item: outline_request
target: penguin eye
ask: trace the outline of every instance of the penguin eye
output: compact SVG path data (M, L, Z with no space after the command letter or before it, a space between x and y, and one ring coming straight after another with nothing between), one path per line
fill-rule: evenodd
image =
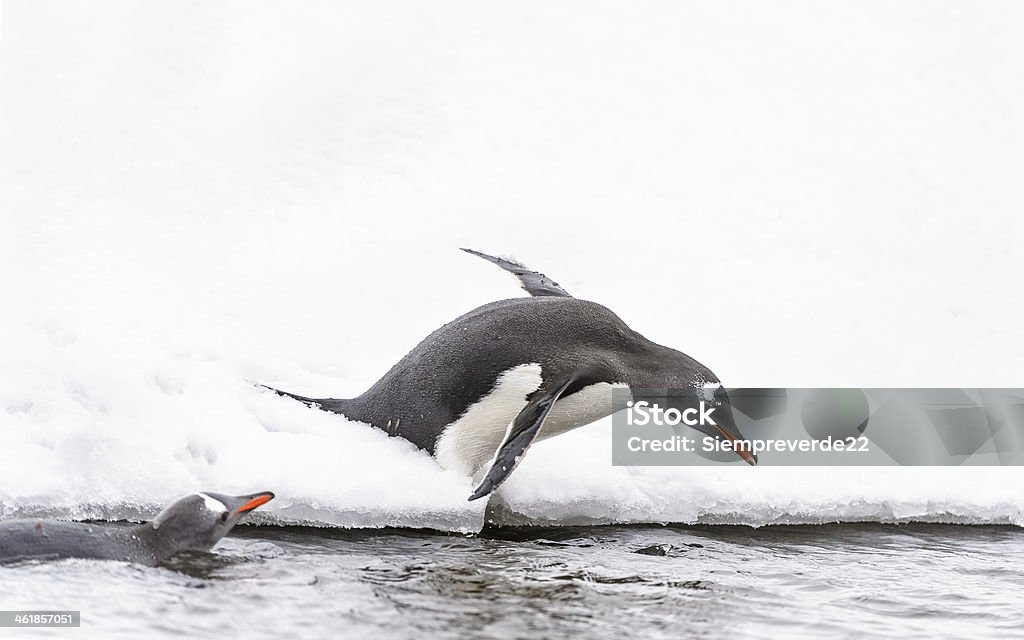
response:
M224 512L223 512L220 518L220 519L222 522L226 522L228 518L229 513L226 511Z

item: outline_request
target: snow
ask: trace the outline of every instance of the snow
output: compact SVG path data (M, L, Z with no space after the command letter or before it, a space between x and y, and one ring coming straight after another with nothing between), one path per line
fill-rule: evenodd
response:
M714 3L513 5L379 3L364 5L247 3L7 2L0 16L0 516L41 513L71 517L147 517L173 498L197 490L277 493L254 520L355 527L418 526L464 531L480 528L484 504L466 502L471 483L400 440L256 390L249 379L312 396L357 395L432 329L481 303L521 293L501 271L456 249L461 246L514 256L552 277L575 295L607 304L643 335L686 351L710 366L729 386L1024 386L1024 343L1019 338L1024 151L1021 6L1014 3ZM508 522L700 521L749 523L916 519L1021 523L1024 475L1017 469L629 469L612 467L606 421L536 445L501 491L497 516Z

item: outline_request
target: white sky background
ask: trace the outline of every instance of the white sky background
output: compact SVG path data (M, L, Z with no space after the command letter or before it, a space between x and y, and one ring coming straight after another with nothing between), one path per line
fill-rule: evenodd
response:
M0 44L0 295L3 301L0 406L11 420L86 429L115 415L140 423L158 419L147 400L133 405L122 396L162 389L212 389L232 396L224 418L240 420L237 378L255 378L312 395L353 395L363 390L429 331L476 305L519 293L509 277L456 249L461 245L514 256L557 280L573 294L607 304L643 335L700 358L730 386L1024 386L1021 295L1024 182L1024 5L1012 2L556 3L3 2ZM217 371L200 375L197 363L216 363Z

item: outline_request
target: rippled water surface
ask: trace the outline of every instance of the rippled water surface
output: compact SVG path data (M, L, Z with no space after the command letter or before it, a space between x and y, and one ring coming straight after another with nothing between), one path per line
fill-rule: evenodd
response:
M985 637L1019 633L1024 626L1024 531L1013 527L848 524L823 526L727 527L611 527L491 530L474 538L414 531L356 531L241 526L210 555L182 559L172 568L148 568L118 563L71 561L0 568L0 609L81 609L81 629L18 631L19 637L142 637L189 635L193 637L360 636L379 638L553 637L582 632L591 637L678 637L853 636L876 635Z

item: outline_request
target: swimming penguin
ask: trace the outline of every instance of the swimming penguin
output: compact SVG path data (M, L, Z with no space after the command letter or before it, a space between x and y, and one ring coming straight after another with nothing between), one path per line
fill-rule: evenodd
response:
M72 558L119 560L154 566L162 563L179 553L187 551L208 551L233 528L241 516L271 500L275 494L266 492L242 496L229 496L208 492L200 492L180 499L168 506L150 522L133 527L118 527L49 520L22 519L0 522L0 564L34 560L50 560Z
M463 248L515 275L529 296L488 303L437 329L407 354L364 394L351 399L315 399L267 387L274 392L401 436L432 454L444 468L458 470L479 480L484 467L488 469L469 499L473 500L490 494L508 477L532 443L590 423L625 408L632 395L650 396L651 390L688 390L718 409L715 424L694 427L719 439L742 440L733 418L726 393L714 372L686 354L651 342L625 324L619 317L601 304L574 298L553 280L518 263ZM756 456L744 451L738 454L750 464L756 464Z

